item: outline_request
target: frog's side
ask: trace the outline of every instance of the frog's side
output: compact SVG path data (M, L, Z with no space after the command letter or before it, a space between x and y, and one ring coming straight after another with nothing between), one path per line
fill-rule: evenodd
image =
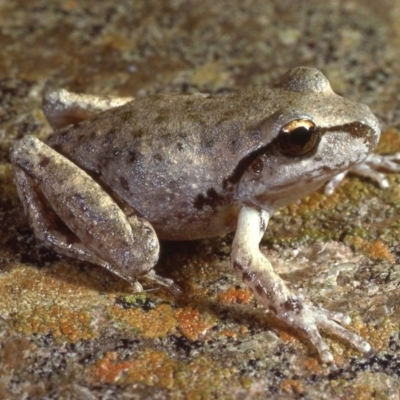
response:
M152 224L161 239L193 239L219 235L236 229L236 215L242 202L257 202L242 191L237 190L243 174L262 150L269 163L274 162L276 167L254 175L254 179L261 180L266 187L260 191L269 198L258 206L272 208L289 203L319 186L331 176L347 168L353 163L362 161L376 145L378 135L358 133L353 121L364 122L364 129L377 130L377 122L363 106L350 102L329 91L304 93L266 87L261 87L239 93L222 96L182 95L156 95L131 102L56 133L48 141L49 145L85 170L96 174L115 192ZM278 134L282 126L295 119L310 119L320 128L341 126L351 133L348 140L339 138L331 141L335 151L330 148L312 156L298 158L275 156L276 148L266 149ZM277 184L287 187L285 193L273 194ZM294 172L285 172L285 162ZM326 158L321 162L315 161L322 156ZM357 147L357 141L361 143L361 152Z
M302 299L290 292L259 249L259 244L274 209L291 202L320 186L335 175L364 160L375 149L380 133L378 122L366 106L349 101L333 93L327 80L317 69L301 67L289 71L277 85L222 96L200 95L157 95L131 101L111 102L104 105L99 98L84 96L80 105L78 95L68 94L49 96L44 110L53 125L62 126L75 118L81 122L57 130L48 140L49 147L32 137L26 137L15 145L11 155L19 193L36 235L45 245L67 255L99 264L132 283L142 276L157 278L151 270L158 258L158 237L171 240L209 237L236 230L232 251L232 265L259 300L277 316L306 335L316 347L324 361L332 361L332 356L317 330L322 327L349 341L362 351L368 351L371 346L333 321L347 323L349 318L304 303ZM54 214L58 216L70 230L59 230Z

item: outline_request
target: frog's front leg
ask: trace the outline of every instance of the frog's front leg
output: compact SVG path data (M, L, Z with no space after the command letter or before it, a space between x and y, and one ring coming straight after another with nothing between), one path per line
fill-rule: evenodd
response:
M352 333L337 323L348 324L351 320L342 314L333 312L305 303L301 297L294 294L289 290L283 281L274 271L271 264L259 249L259 245L267 226L270 215L267 211L244 206L240 211L237 229L232 249L231 262L233 267L253 292L256 298L262 303L277 317L306 336L316 348L323 362L333 362L333 357L328 347L323 340L319 332L319 327L348 341L362 352L367 352L371 349L370 345L360 337Z
M103 111L113 108L121 106L133 100L133 97L96 96L96 95L79 94L67 91L66 89L49 89L44 93L42 108L45 115L51 126L55 129L59 129L69 125L78 123L83 120L88 119Z
M45 246L65 255L98 264L131 283L136 284L137 278L147 275L158 259L159 245L155 232L148 222L134 215L127 217L111 197L89 175L51 148L32 136L26 136L14 146L11 156L18 190L36 236ZM60 227L60 220L66 225ZM155 278L150 274L149 279Z

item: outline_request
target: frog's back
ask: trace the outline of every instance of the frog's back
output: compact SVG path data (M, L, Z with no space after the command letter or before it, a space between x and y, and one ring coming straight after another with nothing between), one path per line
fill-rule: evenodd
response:
M157 95L137 100L120 107L102 113L91 119L58 131L48 140L49 144L82 168L100 176L102 181L151 222L164 226L166 215L171 219L178 213L185 218L207 220L208 214L215 213L215 207L226 207L234 201L235 186L240 174L240 162L255 150L268 142L259 126L259 116L272 114L268 107L268 91L257 96L253 91L239 94L218 96L198 95Z

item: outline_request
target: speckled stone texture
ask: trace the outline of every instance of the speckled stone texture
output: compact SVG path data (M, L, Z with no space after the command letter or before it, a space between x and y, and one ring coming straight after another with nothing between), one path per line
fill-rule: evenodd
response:
M280 211L273 218L262 245L283 278L317 304L349 314L352 318L350 329L366 338L376 351L364 356L333 337L325 337L335 356L336 366L322 366L311 344L263 311L229 267L230 236L213 240L164 244L157 272L175 280L184 290L179 298L154 286L140 294L133 294L127 284L96 267L60 257L37 246L13 184L8 155L12 142L29 133L43 139L51 131L40 109L42 91L48 85L94 94L141 95L158 92L225 92L272 82L292 66L305 65L321 68L337 93L369 105L381 121L384 132L380 152L400 151L400 1L367 2L362 0L308 1L287 0L155 1L0 0L0 296L0 398L9 399L212 399L295 399L369 398L397 399L400 395L400 295L400 223L400 175L389 176L391 188L383 192L371 182L349 177L329 199L318 192Z

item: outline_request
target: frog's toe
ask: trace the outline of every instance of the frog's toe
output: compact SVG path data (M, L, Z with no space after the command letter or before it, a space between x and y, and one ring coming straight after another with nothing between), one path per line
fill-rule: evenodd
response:
M332 195L337 188L345 177L347 175L348 171L344 171L344 172L338 174L331 178L326 184L324 190L325 195L329 195L328 196Z
M139 293L143 291L143 287L140 283L139 281L135 280L131 285L134 292L135 293Z
M306 336L310 341L316 349L323 363L331 363L335 360L331 352L319 333L319 331L315 325L314 325L302 332L306 334Z
M338 174L331 178L325 186L324 191L325 195L332 195L349 171L352 174L368 178L376 182L380 188L385 189L389 188L389 182L384 172L393 173L400 173L400 153L395 153L390 155L384 155L372 154L362 163L354 166L348 170Z
M359 336L351 332L334 321L328 318L323 318L318 321L318 325L323 329L330 333L331 333L348 342L352 344L355 348L361 352L366 353L370 351L371 347L368 342L364 340Z
M371 346L359 336L342 327L342 326L335 322L325 317L325 312L315 317L318 327L350 343L359 351L363 353L367 353L371 350ZM333 356L328 347L322 338L316 325L313 325L303 331L307 337L317 350L322 362L327 363L332 363L334 360Z
M385 174L378 171L378 167L373 165L368 162L363 163L355 166L351 168L350 173L363 177L369 178L374 181L383 189L387 189L389 186L389 184Z
M385 155L371 154L364 162L351 168L350 172L357 175L370 178L379 184L382 189L385 189L389 187L389 183L386 176L383 172L396 173L400 173L400 153L393 153L395 154Z
M393 153L395 154L382 155L376 154L372 154L366 159L365 163L368 164L372 168L376 170L382 170L388 172L400 172L400 153Z
M349 324L351 319L342 313L329 311L312 305L303 303L300 297L292 302L297 304L296 310L283 312L278 315L287 323L296 329L310 341L317 350L322 361L326 363L333 363L333 356L320 334L321 329L342 339L348 342L361 352L366 353L371 350L371 346L359 336L351 332L339 324Z
M148 279L155 282L160 285L166 287L173 295L178 296L182 294L182 291L180 287L171 279L166 278L156 274L154 270L152 268L147 274L143 276L143 278Z
M329 319L337 322L341 324L347 325L350 324L351 320L348 316L344 314L339 312L335 312L323 309L325 316Z

